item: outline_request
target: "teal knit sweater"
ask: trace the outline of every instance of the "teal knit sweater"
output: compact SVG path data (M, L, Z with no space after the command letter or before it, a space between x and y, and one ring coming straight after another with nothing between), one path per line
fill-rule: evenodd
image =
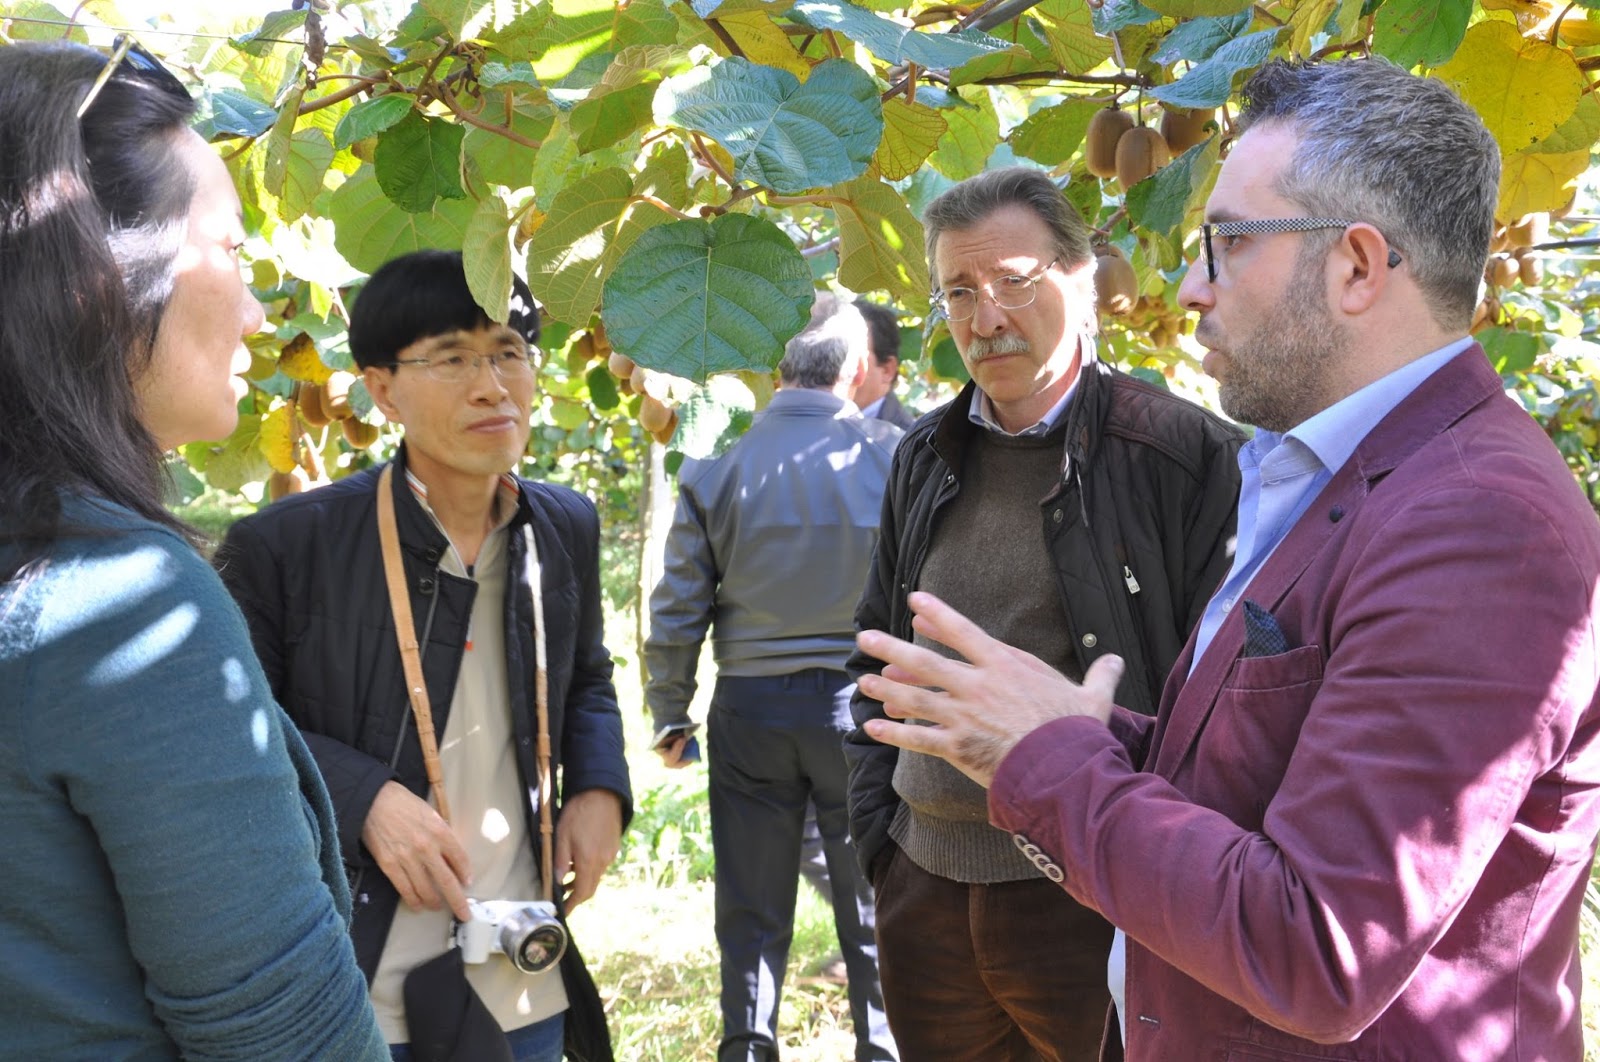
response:
M0 1020L0 1059L387 1060L346 931L349 903L327 794L300 736L271 698L240 614L212 570L180 538L119 508L69 500L65 516L84 532L57 541L41 574L0 587Z

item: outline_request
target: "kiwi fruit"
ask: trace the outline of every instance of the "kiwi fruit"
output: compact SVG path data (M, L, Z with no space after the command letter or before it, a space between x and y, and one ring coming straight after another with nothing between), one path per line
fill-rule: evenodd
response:
M1115 174L1125 190L1145 179L1170 162L1171 154L1166 142L1156 130L1146 127L1139 127L1128 130L1117 143L1115 154Z
M1085 135L1084 157L1086 166L1090 173L1100 178L1110 178L1117 175L1116 154L1120 139L1135 126L1134 118L1129 114L1113 107L1099 111L1092 117Z

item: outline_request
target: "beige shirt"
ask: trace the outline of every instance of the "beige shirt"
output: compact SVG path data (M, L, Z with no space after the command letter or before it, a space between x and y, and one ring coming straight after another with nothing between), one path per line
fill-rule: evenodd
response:
M507 525L515 511L515 498L501 495L501 523L487 538L470 573L453 547L441 561L443 571L478 582L467 643L439 752L453 828L466 850L474 878L468 894L477 899L541 900L538 863L523 808L534 796L525 792L516 766L507 674L503 612L508 575ZM372 1002L387 1043L409 1043L402 993L404 978L413 967L446 951L453 918L449 909L415 911L400 903L372 982ZM486 963L466 965L468 981L504 1030L514 1030L565 1011L568 1002L558 970L527 976L502 955L493 952ZM413 478L412 486L427 509L425 488Z

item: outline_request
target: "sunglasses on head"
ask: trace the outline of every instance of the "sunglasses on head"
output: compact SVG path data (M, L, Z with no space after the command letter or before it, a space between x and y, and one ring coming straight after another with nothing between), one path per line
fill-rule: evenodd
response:
M189 94L182 84L163 63L139 44L131 34L122 33L115 38L112 50L104 66L78 108L77 117L81 120L109 81L124 64L140 79L149 82L163 91L190 99Z

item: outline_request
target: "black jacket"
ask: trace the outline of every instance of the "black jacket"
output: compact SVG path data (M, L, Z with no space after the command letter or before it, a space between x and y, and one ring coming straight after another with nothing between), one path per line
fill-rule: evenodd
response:
M1234 425L1189 402L1090 359L1082 369L1068 410L1062 480L1039 504L1045 538L1053 555L1067 627L1063 634L1076 650L1080 675L1101 653L1116 653L1128 664L1117 694L1119 705L1153 715L1167 674L1231 563L1239 479L1236 454L1245 437ZM922 417L897 448L883 510L877 552L856 615L857 629L880 629L907 640L913 636L906 596L917 587L924 558L944 507L959 491L965 446L980 428L967 417L977 389L970 383L952 402ZM861 864L870 872L889 839L889 827L900 801L891 784L899 750L876 742L860 728L867 719L883 717L882 704L857 692L852 705L856 727L844 744L850 764L850 826ZM882 662L855 651L846 666L853 678L882 670Z
M393 778L425 798L427 783L395 636L376 524L376 468L311 492L289 497L233 525L216 555L216 567L248 620L255 647L274 694L304 734L331 794L354 901L352 932L357 959L370 981L399 901L398 894L361 844L362 825L379 788ZM611 680L612 661L603 641L596 510L590 501L567 489L520 479L520 502L510 527L505 610L509 683L517 758L525 788L536 782L532 606L522 573L525 551L521 528L531 524L542 567L545 614L548 619L548 695L552 764L562 797L600 787L622 797L625 824L631 816L631 795L620 714ZM477 586L439 570L449 541L415 498L404 475L403 450L392 481L400 540L436 730L444 734ZM539 837L528 804L529 837Z

